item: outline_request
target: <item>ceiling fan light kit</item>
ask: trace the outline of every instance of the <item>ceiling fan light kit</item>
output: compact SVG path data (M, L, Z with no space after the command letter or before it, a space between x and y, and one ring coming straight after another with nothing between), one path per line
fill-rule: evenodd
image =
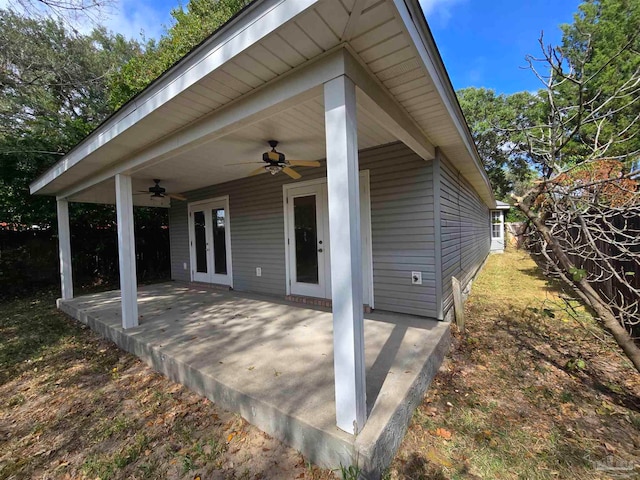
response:
M137 195L144 194L150 194L150 200L155 203L161 203L164 198L167 197L178 200L182 201L186 201L186 197L180 194L168 193L165 188L159 185L162 180L156 179L152 179L155 185L149 188L145 191L139 191L136 193Z
M269 140L268 142L272 150L262 153L262 162L255 163L265 163L258 168L250 173L249 176L258 175L264 173L268 173L275 175L281 172L287 175L292 179L297 180L303 176L291 167L321 167L320 161L306 160L287 160L283 153L275 151L279 141ZM150 200L154 203L160 204L165 197L182 201L188 200L183 195L172 193L168 193L164 187L160 186L161 179L153 179L154 185L148 188L148 190L136 192L139 194L150 194Z
M274 175L282 171L283 167L282 167L278 165L268 165L263 168L268 172L272 174L270 175Z
M262 153L262 162L267 164L256 169L249 174L249 176L257 175L269 172L272 176L282 172L289 176L291 179L299 179L302 175L290 167L296 166L301 167L318 167L321 165L319 161L299 160L287 160L283 153L275 151L279 141L273 140L269 140L268 142L272 150Z

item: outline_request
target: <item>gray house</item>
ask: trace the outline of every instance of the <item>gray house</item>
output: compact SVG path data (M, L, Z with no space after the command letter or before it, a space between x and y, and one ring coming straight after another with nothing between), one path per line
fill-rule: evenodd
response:
M491 245L491 210L497 205L418 0L256 0L119 110L30 186L32 194L57 196L63 305L73 305L68 202L93 202L117 205L121 288L116 298L122 323L117 337L146 329L138 312L157 297L142 297L136 283L133 207L139 205L169 208L172 279L195 290L211 284L211 299L224 288L238 295L303 308L332 308L334 425L347 434L363 432L376 407L367 406L364 315L372 310L409 318L417 328L448 317L452 308L451 276L467 285L485 260Z

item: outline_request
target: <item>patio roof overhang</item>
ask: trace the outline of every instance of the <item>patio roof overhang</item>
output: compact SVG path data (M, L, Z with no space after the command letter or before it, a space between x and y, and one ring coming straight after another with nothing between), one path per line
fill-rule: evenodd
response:
M131 176L134 190L146 190L159 177L168 191L183 192L244 177L256 166L239 164L260 159L270 138L277 139L289 158L316 159L326 158L323 84L344 74L356 84L358 149L364 149L400 140L426 160L432 159L438 146L490 207L495 205L491 189L449 80L417 0L256 0L107 120L49 170L31 184L31 193L57 196L72 201L115 203L115 174ZM136 205L155 205L146 194L133 197Z
M134 190L146 190L153 178L162 179L164 186L175 194L244 177L256 166L244 163L259 160L269 138L281 141L279 148L291 159L326 159L334 354L334 379L337 427L354 435L361 431L367 419L364 345L362 256L358 151L399 140L426 161L445 155L456 167L490 208L496 204L454 93L416 0L257 0L107 120L31 186L31 193L57 195L62 298L66 300L73 297L68 201L116 203L122 329L139 327L133 204L150 205L149 194L134 195Z

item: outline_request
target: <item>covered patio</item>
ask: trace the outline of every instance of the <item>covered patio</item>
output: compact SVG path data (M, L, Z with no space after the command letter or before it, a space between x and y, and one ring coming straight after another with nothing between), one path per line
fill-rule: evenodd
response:
M139 327L123 329L120 291L103 292L59 301L59 308L142 359L157 370L226 408L237 413L269 434L291 445L316 464L333 467L358 463L373 477L380 474L401 442L406 426L425 389L435 374L449 346L450 332L448 323L407 315L383 313L366 313L364 323L367 424L356 437L336 428L333 356L333 325L331 313L325 309L297 305L269 296L220 291L172 282L138 288Z
M301 451L316 464L334 467L358 462L372 472L380 472L397 449L412 413L449 346L449 325L443 322L451 307L450 276L472 277L489 248L489 210L496 202L418 0L255 0L106 120L30 186L32 194L56 196L57 204L62 298L60 308L151 364L155 369L205 395ZM120 291L74 298L69 205L73 201L116 205ZM186 283L137 288L134 206L169 207L171 279ZM306 308L284 302L295 295L331 301L332 311ZM222 285L234 292L201 289L194 282ZM363 304L375 311L363 317Z

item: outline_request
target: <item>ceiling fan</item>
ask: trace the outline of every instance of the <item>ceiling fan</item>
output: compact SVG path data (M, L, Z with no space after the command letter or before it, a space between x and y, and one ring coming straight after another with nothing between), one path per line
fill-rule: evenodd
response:
M150 187L145 191L139 191L136 193L137 195L144 194L151 194L150 197L152 201L161 201L165 196L174 199L184 201L188 200L183 195L172 193L167 193L165 188L159 185L162 180L156 179L152 179L155 184L154 186Z
M278 141L274 140L269 140L268 142L272 150L263 153L262 158L263 165L251 172L248 176L252 176L268 172L274 175L282 172L294 179L299 179L302 175L290 167L320 167L321 165L319 161L304 160L287 160L283 153L276 151L276 146L278 145ZM262 163L260 162L247 162L253 164Z

